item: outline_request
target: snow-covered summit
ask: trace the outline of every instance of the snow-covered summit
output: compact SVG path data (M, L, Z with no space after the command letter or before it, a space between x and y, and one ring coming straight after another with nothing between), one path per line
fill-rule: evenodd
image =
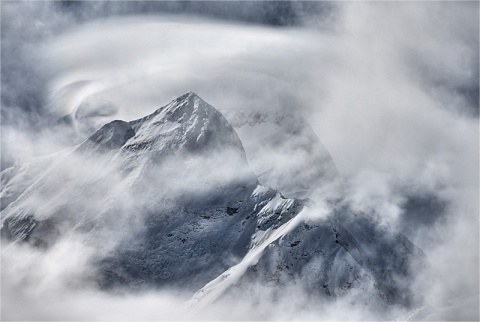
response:
M150 149L162 149L167 144L169 148L190 149L195 149L206 144L214 144L218 147L223 146L236 146L241 152L241 143L232 127L224 117L214 108L203 100L193 92L188 92L181 96L147 116L134 121L129 122L136 134L134 138L129 141L125 149L141 150Z

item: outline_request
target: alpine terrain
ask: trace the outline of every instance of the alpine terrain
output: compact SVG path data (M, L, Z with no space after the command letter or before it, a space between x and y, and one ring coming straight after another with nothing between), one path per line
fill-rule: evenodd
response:
M262 295L252 290L267 288L276 299L290 289L305 291L310 298L329 301L341 297L382 310L392 306L411 308L418 304L412 289L413 273L429 268L425 254L404 236L395 232L369 214L355 213L342 198L339 176L330 155L303 119L289 115L273 115L225 113L230 122L218 111L190 91L147 116L130 122L117 120L104 125L81 144L51 155L16 164L1 173L1 234L3 245L19 243L46 250L68 236L96 249L90 260L92 270L83 278L100 290L132 290L175 289L189 294L188 308L201 308L228 298L252 298L261 303Z

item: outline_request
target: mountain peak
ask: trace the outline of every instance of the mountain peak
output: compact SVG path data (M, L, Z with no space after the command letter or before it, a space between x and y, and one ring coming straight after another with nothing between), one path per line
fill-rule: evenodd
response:
M189 91L184 94L171 101L170 103L161 107L151 114L137 120L130 122L133 126L138 125L138 124L152 119L163 118L170 122L184 122L189 117L193 115L204 115L220 114L217 110L192 91Z
M233 128L221 113L194 93L189 91L148 115L140 119L135 120L128 123L135 133L135 136L129 139L123 149L138 151L138 149L146 151L183 150L187 150L191 151L195 150L202 151L223 149L227 148L236 150L242 159L246 159L242 144Z
M199 108L200 106L203 110L206 106L210 111L208 112L217 112L214 108L195 93L191 91L189 91L184 94L178 97L172 101L167 105L161 108L161 109L168 108L173 108L180 107L185 108L192 109L194 110Z
M191 91L189 91L184 94L180 96L176 99L174 100L177 101L190 100L199 99L203 101L197 94Z

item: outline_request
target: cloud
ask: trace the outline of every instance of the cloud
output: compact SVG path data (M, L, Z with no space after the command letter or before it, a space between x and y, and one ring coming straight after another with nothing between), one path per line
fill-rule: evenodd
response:
M13 161L50 153L79 142L112 118L130 120L143 116L188 90L196 92L221 111L238 110L283 111L304 116L332 156L343 179L347 199L356 211L374 212L403 232L425 251L445 285L422 293L431 302L461 294L478 293L478 220L479 172L478 83L479 57L478 2L336 3L334 9L305 15L305 9L277 9L271 12L267 5L250 3L223 4L209 12L192 3L188 11L176 3L115 4L101 1L62 9L62 4L40 3L2 3L2 168ZM69 133L60 127L38 133L47 120L52 123L68 114L75 130ZM105 308L121 306L125 298L105 296ZM416 202L427 204L424 211L412 214L409 207ZM288 12L279 18L278 24L296 26L287 28L269 27L282 10ZM236 18L243 23L228 21L241 8ZM140 15L153 10L160 15ZM2 274L9 276L15 272L7 269ZM137 306L142 297L132 299ZM177 304L176 298L164 302ZM100 318L109 312L101 310ZM31 123L40 125L30 130ZM220 16L226 20L211 19Z

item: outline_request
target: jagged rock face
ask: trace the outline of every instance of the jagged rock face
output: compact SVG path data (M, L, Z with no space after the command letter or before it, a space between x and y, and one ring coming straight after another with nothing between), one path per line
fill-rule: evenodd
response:
M411 267L424 265L424 254L405 238L351 213L347 208L341 207L329 217L314 215L319 211L314 203L301 199L288 199L274 189L259 185L256 177L250 168L241 142L233 128L221 114L193 93L187 93L146 117L129 122L114 121L105 125L89 138L76 147L5 170L2 174L2 237L11 241L25 241L36 247L48 247L67 234L76 236L96 250L92 262L100 287L156 288L160 287L179 288L195 294L191 303L211 303L257 283L270 287L297 286L316 296L331 297L357 294L357 298L368 298L367 303L408 305L410 298L407 291ZM279 120L278 124L287 128L291 137L300 131L298 122ZM333 170L329 155L325 167L317 167L315 180L327 180L321 169ZM272 183L280 168L274 168L265 181ZM301 194L302 189L293 181L290 192ZM290 137L275 131L280 136L277 146ZM305 182L305 192L315 186L310 182ZM280 179L279 184L286 187L288 182ZM274 136L258 144L272 142Z
M196 293L190 303L194 305L204 305L227 298L241 298L249 294L248 298L252 299L252 285L259 285L267 289L272 299L281 298L283 293L292 291L320 298L329 298L348 297L350 302L366 305L378 312L387 312L387 307L391 305L410 307L418 304L416 295L412 291L413 282L412 278L416 273L428 270L428 262L424 253L404 236L396 233L372 220L354 213L346 206L339 205L334 213L329 217L317 217L315 206L304 211L275 231L255 232L249 250L240 263L232 267ZM263 296L261 292L253 301L261 301Z
M274 190L266 188L258 188L248 194L242 194L241 199L227 204L223 201L203 207L192 204L188 207L177 205L172 209L162 209L148 216L145 221L143 232L134 239L128 239L106 258L99 263L100 270L105 278L101 282L104 287L119 286L133 287L151 285L174 287L192 291L197 290L232 266L238 263L246 255L253 233L262 228L259 217L274 224L280 224L279 213L291 218L302 210L303 204L296 204L291 207L282 207L272 208L271 206L279 196Z
M380 303L384 301L390 304L398 304L409 306L414 304L415 296L411 291L412 281L411 277L416 273L427 269L428 265L425 254L404 236L394 232L387 226L380 223L367 214L359 214L352 211L348 206L340 204L328 220L319 220L310 224L300 226L282 241L290 247L291 251L281 253L280 257L285 266L287 272L302 272L301 276L308 276L303 283L310 293L318 292L321 284L324 292L331 295L338 296L362 290L363 294L361 301L372 302L372 298L379 297L374 302ZM258 262L265 266L267 258ZM307 274L308 271L316 271L318 274ZM311 246L322 244L321 248ZM333 232L334 238L329 238Z

